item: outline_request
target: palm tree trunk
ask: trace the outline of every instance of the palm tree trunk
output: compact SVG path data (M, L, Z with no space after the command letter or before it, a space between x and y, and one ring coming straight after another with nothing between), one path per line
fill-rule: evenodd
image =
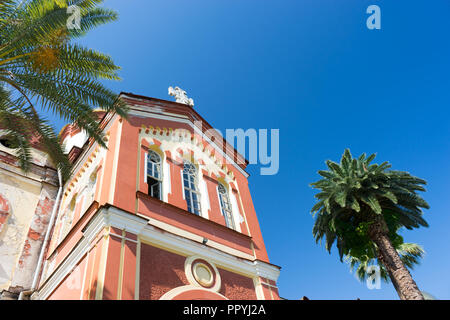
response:
M387 225L383 219L380 219L370 226L369 235L371 239L375 242L378 248L378 257L385 267L396 290L401 300L425 300L422 294L407 268L403 264L397 252L389 239Z

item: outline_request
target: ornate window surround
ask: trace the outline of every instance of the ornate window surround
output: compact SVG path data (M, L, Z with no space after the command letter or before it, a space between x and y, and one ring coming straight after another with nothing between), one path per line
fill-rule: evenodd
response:
M154 150L149 149L145 155L145 162L144 179L145 183L149 183L149 177L157 182L151 186L149 185L149 195L163 201L163 157Z
M226 226L234 230L236 230L235 222L234 222L232 206L227 188L223 183L219 182L217 188L218 195L221 212L225 219Z
M199 183L198 168L188 160L184 160L183 165L182 178L183 192L185 199L187 203L188 211L192 213L197 215L201 215L201 199L199 189Z

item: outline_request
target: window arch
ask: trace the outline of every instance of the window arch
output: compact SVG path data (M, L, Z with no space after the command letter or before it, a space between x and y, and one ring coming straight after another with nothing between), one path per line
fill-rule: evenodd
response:
M82 192L83 197L83 201L82 208L80 213L80 217L82 217L85 213L86 209L91 205L95 198L96 185L97 181L97 175L98 167L95 167L89 177L86 185Z
M233 217L231 203L229 197L228 192L225 186L221 183L219 183L218 186L218 191L220 204L222 213L225 219L225 220L227 227L231 228L235 230L235 226Z
M198 184L197 169L190 161L184 161L183 176L183 182L184 192L185 198L187 203L188 211L197 215L200 215L201 210L200 203L200 194L198 190Z
M59 234L57 243L60 244L69 232L71 228L75 212L76 207L78 202L78 193L75 193L72 197L70 201L63 212L60 218L59 227Z
M145 181L148 185L148 194L152 197L162 200L162 175L161 164L162 166L161 156L153 150L149 150L146 156L146 172Z

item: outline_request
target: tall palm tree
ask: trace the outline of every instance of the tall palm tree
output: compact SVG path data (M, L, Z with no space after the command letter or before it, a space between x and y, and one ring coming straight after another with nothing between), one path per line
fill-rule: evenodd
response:
M378 266L380 269L380 278L384 280L385 282L389 282L390 280L387 270L381 262L376 256L374 257L365 256L361 257L356 257L349 255L345 256L345 260L349 265L352 271L354 271L358 278L362 282L368 279L372 274L369 270L369 266ZM413 269L415 265L419 264L421 259L425 253L423 249L420 245L413 243L400 243L395 248L400 257L403 264L409 269Z
M93 109L99 108L116 113L125 118L128 110L117 98L117 94L108 89L99 81L103 79L120 80L117 73L119 69L109 56L74 43L76 39L82 36L95 27L117 19L117 15L114 11L99 7L101 0L0 0L0 129L6 130L6 135L1 138L15 149L21 168L27 172L30 167L32 141L36 141L43 150L48 153L53 161L61 170L66 179L70 174L70 165L60 143L60 139L46 118L39 113L52 113L68 122L73 122L104 147L103 134ZM68 23L68 19L73 16L67 8L71 6L78 10L81 18L79 25Z
M317 242L325 239L325 248L329 251L335 242L342 262L344 256L354 257L362 261L367 257L376 257L384 267L401 299L412 299L423 300L423 296L400 258L396 248L403 243L403 239L398 233L401 228L411 229L429 225L422 217L422 208L430 208L425 200L418 195L416 191L425 191L424 186L426 181L413 176L406 172L390 170L391 165L385 162L380 165L371 163L375 157L375 153L367 157L364 153L358 158L353 158L348 148L344 153L339 164L329 160L325 161L329 170L317 171L324 178L310 185L321 191L314 196L319 200L311 210L315 219L313 234Z

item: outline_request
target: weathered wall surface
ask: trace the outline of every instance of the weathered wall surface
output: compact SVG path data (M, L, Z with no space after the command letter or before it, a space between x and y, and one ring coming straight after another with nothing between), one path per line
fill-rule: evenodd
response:
M22 287L28 289L32 283L39 256L47 229L53 207L55 202L56 194L56 189L52 186L44 184L42 187L38 202L33 214L27 236L23 245L22 252L19 258L12 282L10 287Z
M0 194L9 204L9 215L2 225L0 236L0 291L8 289L12 282L14 273L18 264L32 219L41 194L41 185L7 174L3 171L0 171Z
M53 206L57 188L56 173L46 155L42 151L35 149L31 150L32 161L30 170L27 174L20 170L14 150L6 147L0 143L0 294L7 290L13 293L17 293L24 289L30 289L38 258ZM2 135L2 130L0 130L0 138Z

